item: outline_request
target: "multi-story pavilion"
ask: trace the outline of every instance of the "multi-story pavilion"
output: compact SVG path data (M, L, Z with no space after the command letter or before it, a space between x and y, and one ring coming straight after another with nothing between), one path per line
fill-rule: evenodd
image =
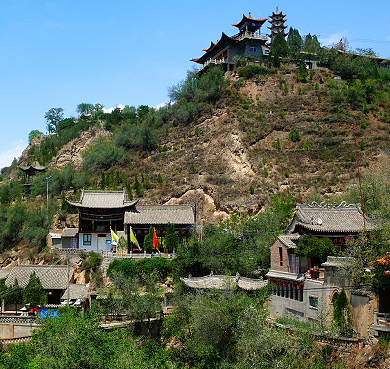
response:
M241 21L233 24L233 26L239 28L239 33L232 36L227 36L223 31L221 37L216 43L212 42L209 47L202 50L205 52L201 57L190 60L202 65L200 70L202 70L210 65L222 65L225 71L234 69L237 60L242 57L246 56L250 56L257 60L268 54L268 47L266 46L267 36L261 33L261 27L267 20L267 18L261 18L257 19L252 17L251 13L247 16L243 15Z

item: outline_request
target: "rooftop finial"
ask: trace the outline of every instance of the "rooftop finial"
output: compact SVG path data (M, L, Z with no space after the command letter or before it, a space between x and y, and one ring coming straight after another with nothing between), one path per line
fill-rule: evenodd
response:
M252 18L251 13L250 11L248 17L248 18Z

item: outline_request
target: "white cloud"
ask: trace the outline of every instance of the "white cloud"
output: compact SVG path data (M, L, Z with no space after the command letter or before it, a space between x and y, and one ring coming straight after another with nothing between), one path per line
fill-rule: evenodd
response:
M116 105L115 107L111 107L107 109L105 108L103 108L103 112L107 114L111 114L114 109L118 108L122 111L125 107L125 105L121 104Z
M342 32L338 33L337 33L327 36L320 36L319 39L320 43L324 46L330 46L337 43L343 38L347 38L346 34Z
M167 103L161 103L153 107L155 110L158 110L163 107L167 105Z
M21 154L23 150L27 147L27 143L25 142L21 139L20 139L13 142L4 149L7 149L1 152L0 153L0 168L7 167L5 166L10 166L12 162L15 157L18 158Z

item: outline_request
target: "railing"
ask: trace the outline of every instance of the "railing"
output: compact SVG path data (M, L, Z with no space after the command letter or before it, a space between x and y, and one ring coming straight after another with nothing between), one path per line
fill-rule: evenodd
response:
M110 252L104 252L102 253L103 257L108 258L116 258L120 259L124 258L137 259L160 257L164 258L171 259L175 258L175 253L156 253L152 254L144 252L137 253L129 252L131 253Z
M244 39L245 38L249 38L258 39L266 41L268 39L267 35L262 34L260 33L250 32L246 31L248 32L241 33L236 36L236 39L240 41Z
M377 326L385 327L390 329L390 314L388 313L381 313L377 312L377 309L374 309L374 325Z

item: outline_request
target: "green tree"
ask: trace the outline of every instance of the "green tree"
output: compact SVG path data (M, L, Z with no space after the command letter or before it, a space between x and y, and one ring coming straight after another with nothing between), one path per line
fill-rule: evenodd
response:
M13 285L9 286L9 287L4 294L4 297L5 303L10 304L14 304L15 306L15 311L17 311L17 304L21 304L23 300L22 293L22 288L20 287L17 279L15 279Z
M280 32L273 38L268 57L271 62L273 66L277 68L280 67L280 58L286 57L288 54L288 50L287 43L284 36L282 32Z
M37 130L33 130L29 132L28 137L28 143L31 144L31 143L34 138L39 136L43 134L41 131Z
M307 36L306 34L303 45L303 50L309 53L317 53L319 52L321 48L320 44L316 35L311 36L310 32Z
M353 334L352 325L352 321L349 301L344 289L342 289L338 296L335 299L333 303L333 317L332 322L336 330L340 335L349 337Z
M29 278L29 282L23 290L22 292L23 304L29 304L34 307L42 305L46 303L47 297L45 293L41 282L38 276L36 276L35 272L32 272Z
M62 108L50 108L45 114L45 119L47 123L47 130L49 134L52 133L56 132L58 123L62 120L64 115L63 113L64 109Z
M148 232L149 233L145 236L143 244L143 248L146 252L151 253L149 252L155 251L153 244L153 235L154 229L151 225Z
M94 111L95 107L93 104L87 103L81 103L77 105L76 112L81 115L88 115L92 113Z
M295 250L295 254L307 257L312 259L312 264L318 266L325 262L328 255L334 255L338 252L337 248L328 237L317 237L310 235L305 235L299 239L298 247Z
M288 56L293 59L296 60L301 58L300 51L302 50L303 46L303 41L301 35L300 35L298 30L291 27L290 28L287 37L286 45L287 47L288 52Z
M173 223L168 223L167 226L165 238L165 242L164 244L165 248L167 248L169 252L173 252L179 244L179 238L175 230L175 227Z

